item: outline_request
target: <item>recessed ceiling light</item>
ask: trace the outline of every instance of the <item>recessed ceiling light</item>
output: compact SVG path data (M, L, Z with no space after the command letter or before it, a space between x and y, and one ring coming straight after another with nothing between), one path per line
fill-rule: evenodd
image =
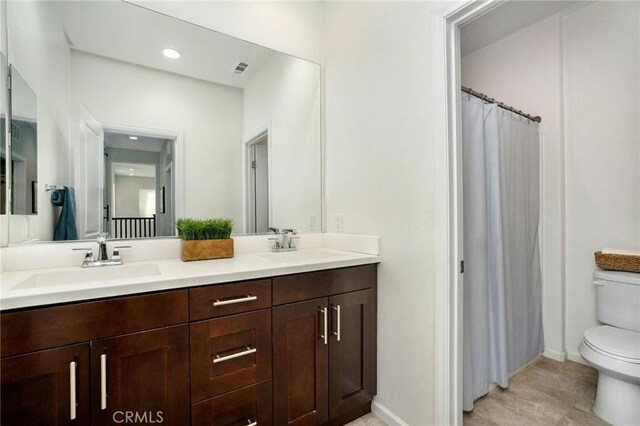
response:
M181 53L177 50L172 48L164 48L163 47L162 52L167 58L173 59L177 59L181 57Z
M134 169L132 168L130 168L129 171L134 171Z
M134 174L133 173L129 173L129 176L134 176Z
M136 136L129 136L129 139L132 140L138 140L138 137Z

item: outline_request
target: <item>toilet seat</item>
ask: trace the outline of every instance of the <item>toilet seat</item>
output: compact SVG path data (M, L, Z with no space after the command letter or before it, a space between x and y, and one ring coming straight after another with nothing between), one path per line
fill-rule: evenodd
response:
M628 330L613 327L604 325L606 326L599 326L588 329L584 334L584 343L594 351L604 356L609 357L624 362L635 364L640 364L640 333Z

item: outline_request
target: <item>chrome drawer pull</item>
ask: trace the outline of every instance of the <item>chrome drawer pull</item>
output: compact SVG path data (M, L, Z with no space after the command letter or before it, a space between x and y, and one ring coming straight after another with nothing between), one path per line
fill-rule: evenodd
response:
M101 410L105 410L107 407L107 383L106 379L107 369L106 361L107 361L107 354L102 354L100 358L100 366L101 370L100 379L100 406Z
M257 426L257 421L253 421L253 423L249 417L247 420L248 423L247 426Z
M218 353L216 356L213 360L213 364L236 358L256 353L257 349L255 348L251 348L250 346L246 346L246 350L229 355L221 357Z
M257 300L257 296L246 295L245 297L241 298L226 300L220 301L222 300L217 300L213 302L213 307L229 305L233 304L248 302Z
M77 401L76 388L76 368L77 364L74 360L74 362L70 362L70 420L75 420L76 418Z
M326 346L328 343L328 310L325 306L324 308L320 309L320 311L323 315L323 334L320 334L320 338L322 338Z
M336 335L338 343L341 339L341 309L340 305L337 305L332 308L337 312L337 331L333 332L334 335Z

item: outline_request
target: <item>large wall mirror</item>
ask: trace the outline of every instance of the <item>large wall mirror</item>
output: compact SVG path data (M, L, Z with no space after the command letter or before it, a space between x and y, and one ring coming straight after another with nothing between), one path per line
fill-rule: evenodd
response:
M19 151L13 138L12 162L27 161L12 168L25 176L18 183L15 173L12 187L13 209L9 213L9 243L92 239L104 231L114 238L174 237L176 219L182 217L221 217L234 219L234 234L266 233L269 227L321 231L321 118L319 65L225 35L124 2L22 1L7 3L8 61L13 79L11 129L19 133L25 151ZM9 185L4 173L8 160L3 163L3 185Z

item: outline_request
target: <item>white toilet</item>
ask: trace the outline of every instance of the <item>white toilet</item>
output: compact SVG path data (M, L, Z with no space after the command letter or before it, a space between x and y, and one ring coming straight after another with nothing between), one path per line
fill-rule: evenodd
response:
M593 275L596 291L597 320L605 325L587 329L578 351L584 360L599 371L598 384L594 412L604 420L614 425L640 425L640 274L597 270Z

